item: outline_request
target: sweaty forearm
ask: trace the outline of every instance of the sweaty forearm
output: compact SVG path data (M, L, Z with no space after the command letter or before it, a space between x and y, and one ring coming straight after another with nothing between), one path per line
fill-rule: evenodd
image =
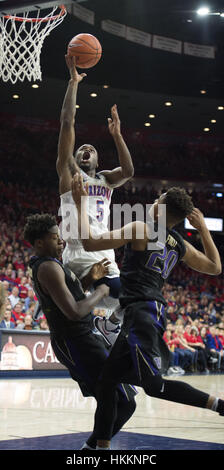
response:
M76 101L77 95L78 83L72 79L70 79L63 103L61 114L61 119L60 117L61 122L64 121L69 121L69 122L74 120L76 112Z
M105 295L105 291L99 286L94 293L80 301L76 301L71 293L67 288L67 285L62 290L60 288L52 290L51 295L52 300L54 301L57 306L69 320L76 321L80 320L88 314L97 304Z
M91 273L89 272L86 276L81 279L81 283L84 291L86 290L92 285L93 281Z
M105 295L105 293L99 288L97 288L93 293L84 299L78 302L77 301L78 310L78 314L81 316L83 316L89 313L99 302Z

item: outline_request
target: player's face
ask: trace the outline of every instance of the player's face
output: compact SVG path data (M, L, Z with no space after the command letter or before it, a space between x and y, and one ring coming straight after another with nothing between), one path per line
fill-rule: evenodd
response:
M48 256L55 258L60 259L63 251L63 242L60 237L59 228L55 226L54 229L53 227L55 233L48 232L42 241L42 249L45 255Z
M165 194L167 193L163 193L159 198L157 198L151 206L149 212L149 216L155 221L159 220L158 219L159 209L159 204L165 204Z
M90 170L96 169L98 165L98 155L96 150L92 145L88 144L84 144L77 150L75 158L78 165L82 170L86 172Z

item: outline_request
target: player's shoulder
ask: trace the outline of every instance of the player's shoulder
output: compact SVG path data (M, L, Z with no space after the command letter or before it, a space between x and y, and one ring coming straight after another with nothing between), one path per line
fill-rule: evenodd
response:
M72 197L72 193L71 189L66 188L68 189L67 190L63 192L61 192L60 196L61 200L65 200L70 199L71 195Z
M101 171L96 173L96 177L98 180L99 181L109 188L112 192L114 188L114 187L109 181L107 177L111 172L111 170L103 170Z
M54 258L47 257L49 258L45 258L41 259L38 268L38 276L45 277L50 275L53 273L63 271L63 269L62 265L58 259Z
M170 230L168 232L166 243L175 249L176 248L180 253L180 258L182 258L185 254L186 250L186 246L185 241L180 233L178 232L174 229Z
M168 238L172 239L173 237L174 241L175 239L177 243L182 243L180 244L184 243L184 240L180 233L175 230L176 229L172 229L168 231Z

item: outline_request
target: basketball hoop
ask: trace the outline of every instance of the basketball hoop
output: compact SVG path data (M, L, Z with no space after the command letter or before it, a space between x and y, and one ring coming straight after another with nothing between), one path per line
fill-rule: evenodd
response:
M0 16L0 77L5 82L10 81L14 84L18 80L22 81L26 78L30 81L42 80L42 75L40 63L40 55L44 40L54 28L58 26L64 19L67 13L65 5L53 7L50 13L44 17L40 17L40 10L37 10L35 18L29 16L29 12L22 13L22 16L10 15L6 15ZM56 12L60 9L59 13Z

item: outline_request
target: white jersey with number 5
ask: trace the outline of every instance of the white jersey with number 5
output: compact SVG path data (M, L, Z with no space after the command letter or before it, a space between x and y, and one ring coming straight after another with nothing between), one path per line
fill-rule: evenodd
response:
M94 263L100 261L104 258L108 258L111 262L109 266L109 273L108 277L116 277L120 275L119 269L115 261L115 255L114 250L110 250L91 252L86 252L79 237L77 220L78 220L76 207L72 196L72 192L69 191L61 195L61 200L60 215L62 216L61 229L62 231L61 235L66 244L63 254L63 264L68 267L81 279L87 274ZM94 178L87 175L84 171L80 170L83 177L84 184L88 181L88 191L89 195L88 202L88 212L90 225L92 234L99 235L108 231L108 226L110 211L111 196L113 191L103 174L97 173Z

